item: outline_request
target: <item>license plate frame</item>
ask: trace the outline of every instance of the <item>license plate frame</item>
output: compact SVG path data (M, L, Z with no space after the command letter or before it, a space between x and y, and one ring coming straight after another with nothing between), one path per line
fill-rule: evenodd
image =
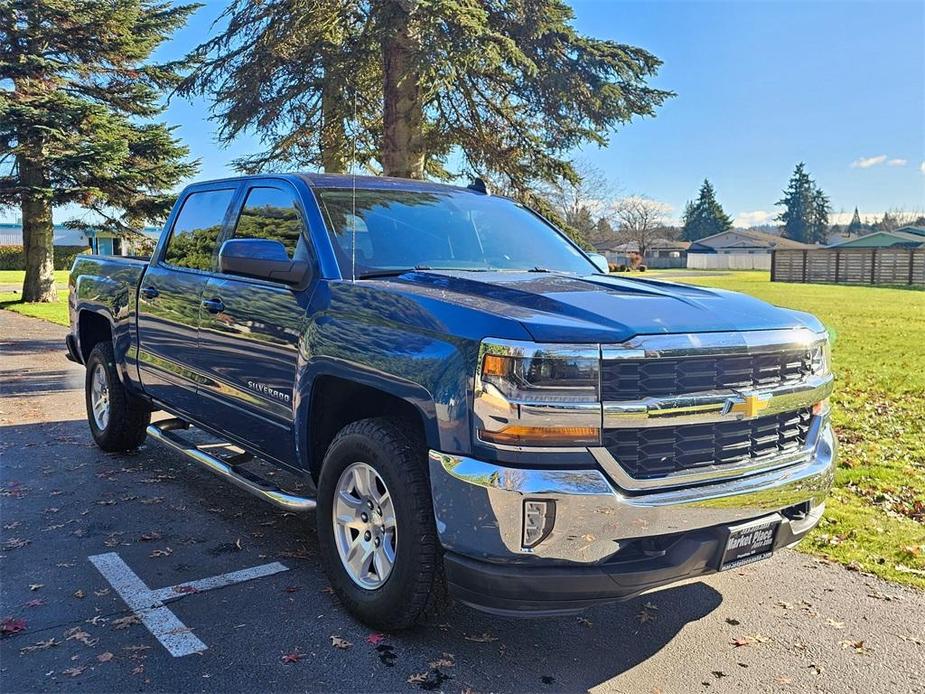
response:
M780 515L776 514L737 525L727 527L726 539L719 564L719 572L742 567L748 564L766 559L772 556L774 552L774 546L781 521Z

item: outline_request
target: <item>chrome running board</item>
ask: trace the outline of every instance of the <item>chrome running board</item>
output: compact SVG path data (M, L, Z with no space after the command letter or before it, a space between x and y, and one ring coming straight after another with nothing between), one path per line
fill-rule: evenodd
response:
M241 469L240 465L253 459L249 454L238 454L228 460L224 460L204 451L209 445L197 445L182 438L176 431L190 428L190 424L183 420L174 418L159 421L149 425L146 429L148 436L182 453L208 470L246 491L282 509L293 512L304 512L314 510L317 502L310 498L297 496L289 493L251 472Z

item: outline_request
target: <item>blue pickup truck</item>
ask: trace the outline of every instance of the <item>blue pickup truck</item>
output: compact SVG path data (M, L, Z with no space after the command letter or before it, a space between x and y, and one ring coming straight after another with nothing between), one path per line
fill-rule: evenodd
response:
M451 597L482 610L513 615L562 614L644 593L672 582L744 565L798 542L821 518L837 455L828 406L832 380L828 336L817 318L730 292L605 274L566 236L530 209L476 185L465 188L387 178L292 174L246 177L198 183L182 191L150 259L78 256L70 275L68 357L86 366L86 404L92 437L104 451L134 450L149 436L251 493L287 510L314 513L324 567L342 603L362 621L386 631L409 627L442 607ZM268 464L298 476L299 486L285 489L254 470ZM154 410L170 415L151 424Z

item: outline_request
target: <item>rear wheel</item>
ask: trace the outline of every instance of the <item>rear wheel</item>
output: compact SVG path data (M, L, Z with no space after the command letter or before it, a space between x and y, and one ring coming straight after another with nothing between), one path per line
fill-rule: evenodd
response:
M99 447L108 452L122 452L134 449L141 445L146 436L146 428L150 422L151 412L147 404L127 391L119 379L111 342L100 342L93 349L86 364L85 394L88 420L93 438Z
M342 429L327 451L319 481L317 524L323 561L333 588L344 605L363 622L377 629L391 631L409 628L445 606L446 593L439 543L436 535L424 446L410 426L398 420L376 418L355 422Z

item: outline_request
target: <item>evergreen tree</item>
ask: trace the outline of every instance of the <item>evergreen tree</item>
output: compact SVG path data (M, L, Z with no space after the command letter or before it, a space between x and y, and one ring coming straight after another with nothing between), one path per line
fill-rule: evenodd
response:
M814 187L811 204L809 243L824 244L828 243L829 227L829 216L831 212L831 205L829 199L820 188Z
M688 241L694 241L726 231L732 227L732 220L725 212L716 199L714 187L706 178L700 188L698 200L694 203L688 202L683 217L683 238Z
M154 0L0 0L0 161L10 167L0 177L0 206L21 206L26 270L22 296L25 301L54 301L56 297L53 272L52 207L74 202L101 215L103 227L117 229L136 228L164 217L173 201L167 192L182 179L193 174L197 166L185 160L189 150L176 141L167 126L150 120L163 112L162 92L179 84L178 64L157 65L147 61L153 51L186 21L197 5L174 5Z
M814 233L814 203L816 188L814 182L805 170L805 164L801 161L796 167L782 199L775 204L786 208L776 218L783 223L783 235L793 240L810 244Z
M855 206L851 221L847 227L846 231L849 236L857 235L861 233L864 227L860 218L858 208Z
M372 171L410 178L454 176L444 167L452 154L461 154L467 171L499 176L515 191L536 190L536 182L579 179L567 155L583 143L606 144L613 129L637 116L650 116L672 93L652 88L645 82L656 73L661 61L643 49L582 36L572 27L573 11L561 0L265 0L235 0L226 12L227 30L194 52L198 68L181 89L186 94L206 93L213 97L220 139L227 142L243 131L253 131L266 147L259 155L236 162L242 170L255 171L282 163L342 172L352 160Z

